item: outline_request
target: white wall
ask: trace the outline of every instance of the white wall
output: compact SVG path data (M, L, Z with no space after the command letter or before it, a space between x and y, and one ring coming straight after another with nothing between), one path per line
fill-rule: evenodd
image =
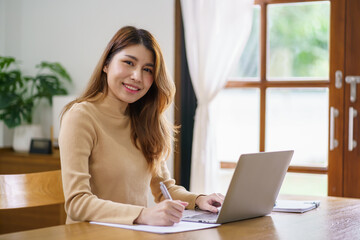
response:
M35 65L43 60L60 62L69 72L74 81L73 85L70 90L70 94L78 95L84 88L105 46L118 29L126 25L131 25L149 30L157 39L162 49L170 74L174 76L174 0L134 0L130 1L124 0L64 0L60 1L50 0L0 0L0 55L13 56L22 61L22 69L28 74L35 74ZM44 102L35 112L33 122L42 124L46 137L50 137L50 128L52 121L51 108ZM169 117L173 115L171 110Z
M4 33L5 29L5 0L0 0L0 54L4 52L4 45L5 37Z
M0 55L4 55L5 53L5 0L0 0ZM3 122L0 122L0 147L6 147L11 146L12 138L13 131L10 131L6 126L5 127Z

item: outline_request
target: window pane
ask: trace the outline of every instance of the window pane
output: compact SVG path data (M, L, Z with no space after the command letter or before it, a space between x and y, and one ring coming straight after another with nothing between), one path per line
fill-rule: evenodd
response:
M252 29L249 38L238 63L234 69L233 73L230 74L230 80L239 80L243 79L250 80L259 81L259 47L260 35L259 37L260 31L260 7L255 5L254 9L252 23Z
M287 173L285 177L284 181L280 190L280 194L299 195L324 196L327 196L327 182L328 176L325 174L314 174L294 173ZM225 180L222 181L225 182Z
M297 89L286 88L282 89L276 88L269 88L267 92L266 121L266 134L265 145L267 151L275 150L294 149L295 151L291 165L308 166L327 166L328 152L328 99L329 97L327 88Z
M267 75L269 80L276 78L276 80L289 80L299 77L315 79L318 78L325 79L329 79L329 37L330 15L330 4L327 0L323 2L287 4L272 4L268 5L268 44Z
M214 107L216 114L215 118L217 139L217 149L219 161L237 161L241 153L254 152L259 152L259 103L260 93L259 89L245 88L247 89L225 89L220 92L214 101Z

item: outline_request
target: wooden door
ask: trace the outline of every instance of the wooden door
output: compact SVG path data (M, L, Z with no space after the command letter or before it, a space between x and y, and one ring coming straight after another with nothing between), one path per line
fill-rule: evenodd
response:
M329 150L328 157L328 196L343 196L343 189L344 167L343 165L344 159L343 153L345 148L344 135L344 91L345 85L343 78L344 73L345 45L345 11L346 1L340 0L331 0L330 39L330 67L329 108Z
M331 0L331 45L330 52L331 56L330 65L330 109L329 140L328 195L333 196L356 197L360 197L360 146L357 146L360 140L359 134L360 100L359 86L360 80L360 49L358 46L360 42L359 20L360 12L360 1L356 0Z
M345 29L345 62L344 81L345 79L344 116L345 121L344 130L345 141L344 154L344 197L360 197L360 130L359 126L360 122L360 48L360 19L360 0L346 0Z

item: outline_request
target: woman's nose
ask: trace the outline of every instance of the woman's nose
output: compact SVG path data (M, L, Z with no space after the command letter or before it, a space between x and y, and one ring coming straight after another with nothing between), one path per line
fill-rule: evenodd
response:
M141 81L142 77L142 73L141 69L134 69L131 76L132 80L139 82Z

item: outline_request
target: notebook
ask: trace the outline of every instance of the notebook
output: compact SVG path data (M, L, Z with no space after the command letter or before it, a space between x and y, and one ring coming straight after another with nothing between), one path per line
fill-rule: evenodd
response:
M320 201L309 201L289 200L277 200L274 207L272 211L279 212L284 212L303 213L309 211L316 208L320 206Z
M182 221L187 221L207 223L224 223L264 216L270 213L274 206L281 186L294 152L292 149L288 151L266 152L247 154L242 154L239 159L226 194L223 204L218 213L211 213L206 211L196 210L185 210L183 216Z

